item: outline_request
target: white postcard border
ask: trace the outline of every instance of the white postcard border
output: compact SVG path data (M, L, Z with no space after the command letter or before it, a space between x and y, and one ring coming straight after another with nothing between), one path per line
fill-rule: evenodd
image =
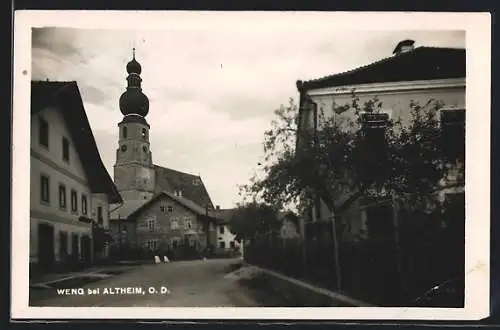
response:
M21 319L64 319L105 318L152 319L308 319L327 320L344 319L401 320L415 319L436 320L475 320L489 316L490 190L490 131L491 19L489 13L380 13L340 12L336 13L288 12L140 12L105 11L16 11L14 25L13 163L12 182L12 256L11 317ZM439 308L386 308L376 307L336 308L144 308L140 307L120 308L79 308L28 307L29 234L30 166L30 124L31 28L43 26L106 29L129 29L133 21L141 21L140 28L145 30L195 28L224 29L228 28L277 29L311 29L335 28L341 30L376 30L466 30L467 74L466 101L468 113L466 127L467 140L466 145L466 295L465 308L459 309Z

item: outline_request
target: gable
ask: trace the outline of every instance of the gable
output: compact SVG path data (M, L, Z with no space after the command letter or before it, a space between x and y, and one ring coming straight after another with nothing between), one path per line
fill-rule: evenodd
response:
M159 193L136 209L128 216L128 219L131 220L137 219L144 211L150 208L150 205L155 205L159 201L163 200L167 200L175 204L184 208L197 215L203 216L208 215L212 222L216 222L218 220L214 218L212 213L207 211L206 209L189 200L185 198L176 196L172 193L165 191ZM119 211L120 209L116 210Z
M155 165L156 183L155 191L158 193L164 191L174 193L180 190L182 193L182 197L193 202L199 206L204 208L208 206L213 209L214 206L206 188L202 180L199 176L194 175Z
M108 195L108 199L110 203L117 203L122 201L121 197L118 192L102 161L86 114L81 96L76 82L54 82L32 81L31 86L31 115L33 116L38 114L50 107L55 107L59 109L62 118L69 133L69 137L72 141L76 152L81 162L82 167L88 182L93 193L104 193Z

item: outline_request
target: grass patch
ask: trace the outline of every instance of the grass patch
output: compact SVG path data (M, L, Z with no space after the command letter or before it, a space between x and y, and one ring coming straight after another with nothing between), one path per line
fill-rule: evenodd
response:
M248 289L255 300L263 307L305 307L305 305L288 292L279 289L270 279L268 275L264 274L259 274L252 278L248 279L240 279L240 285Z
M240 279L240 285L248 290L250 295L263 307L349 307L352 305L339 301L335 300L327 296L278 278L268 274L259 274L249 279Z

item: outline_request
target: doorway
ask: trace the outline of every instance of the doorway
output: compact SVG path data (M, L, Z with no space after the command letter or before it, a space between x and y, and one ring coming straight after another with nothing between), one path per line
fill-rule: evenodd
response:
M38 224L38 263L40 267L43 271L47 271L51 270L54 266L55 262L55 252L54 233L54 229L52 225L44 224Z
M81 258L84 264L90 264L91 262L91 251L92 247L91 246L91 240L89 236L84 234L81 238Z
M75 263L79 261L79 239L78 234L72 234L72 238L71 243L72 241L71 247L72 245L71 251L72 259Z

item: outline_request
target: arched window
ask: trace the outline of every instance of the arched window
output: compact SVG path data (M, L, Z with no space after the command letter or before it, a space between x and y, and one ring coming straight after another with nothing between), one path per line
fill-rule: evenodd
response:
M142 138L145 139L147 138L147 132L145 128L142 128Z
M123 137L123 138L127 138L127 127L125 127L127 126L123 127L122 131Z

